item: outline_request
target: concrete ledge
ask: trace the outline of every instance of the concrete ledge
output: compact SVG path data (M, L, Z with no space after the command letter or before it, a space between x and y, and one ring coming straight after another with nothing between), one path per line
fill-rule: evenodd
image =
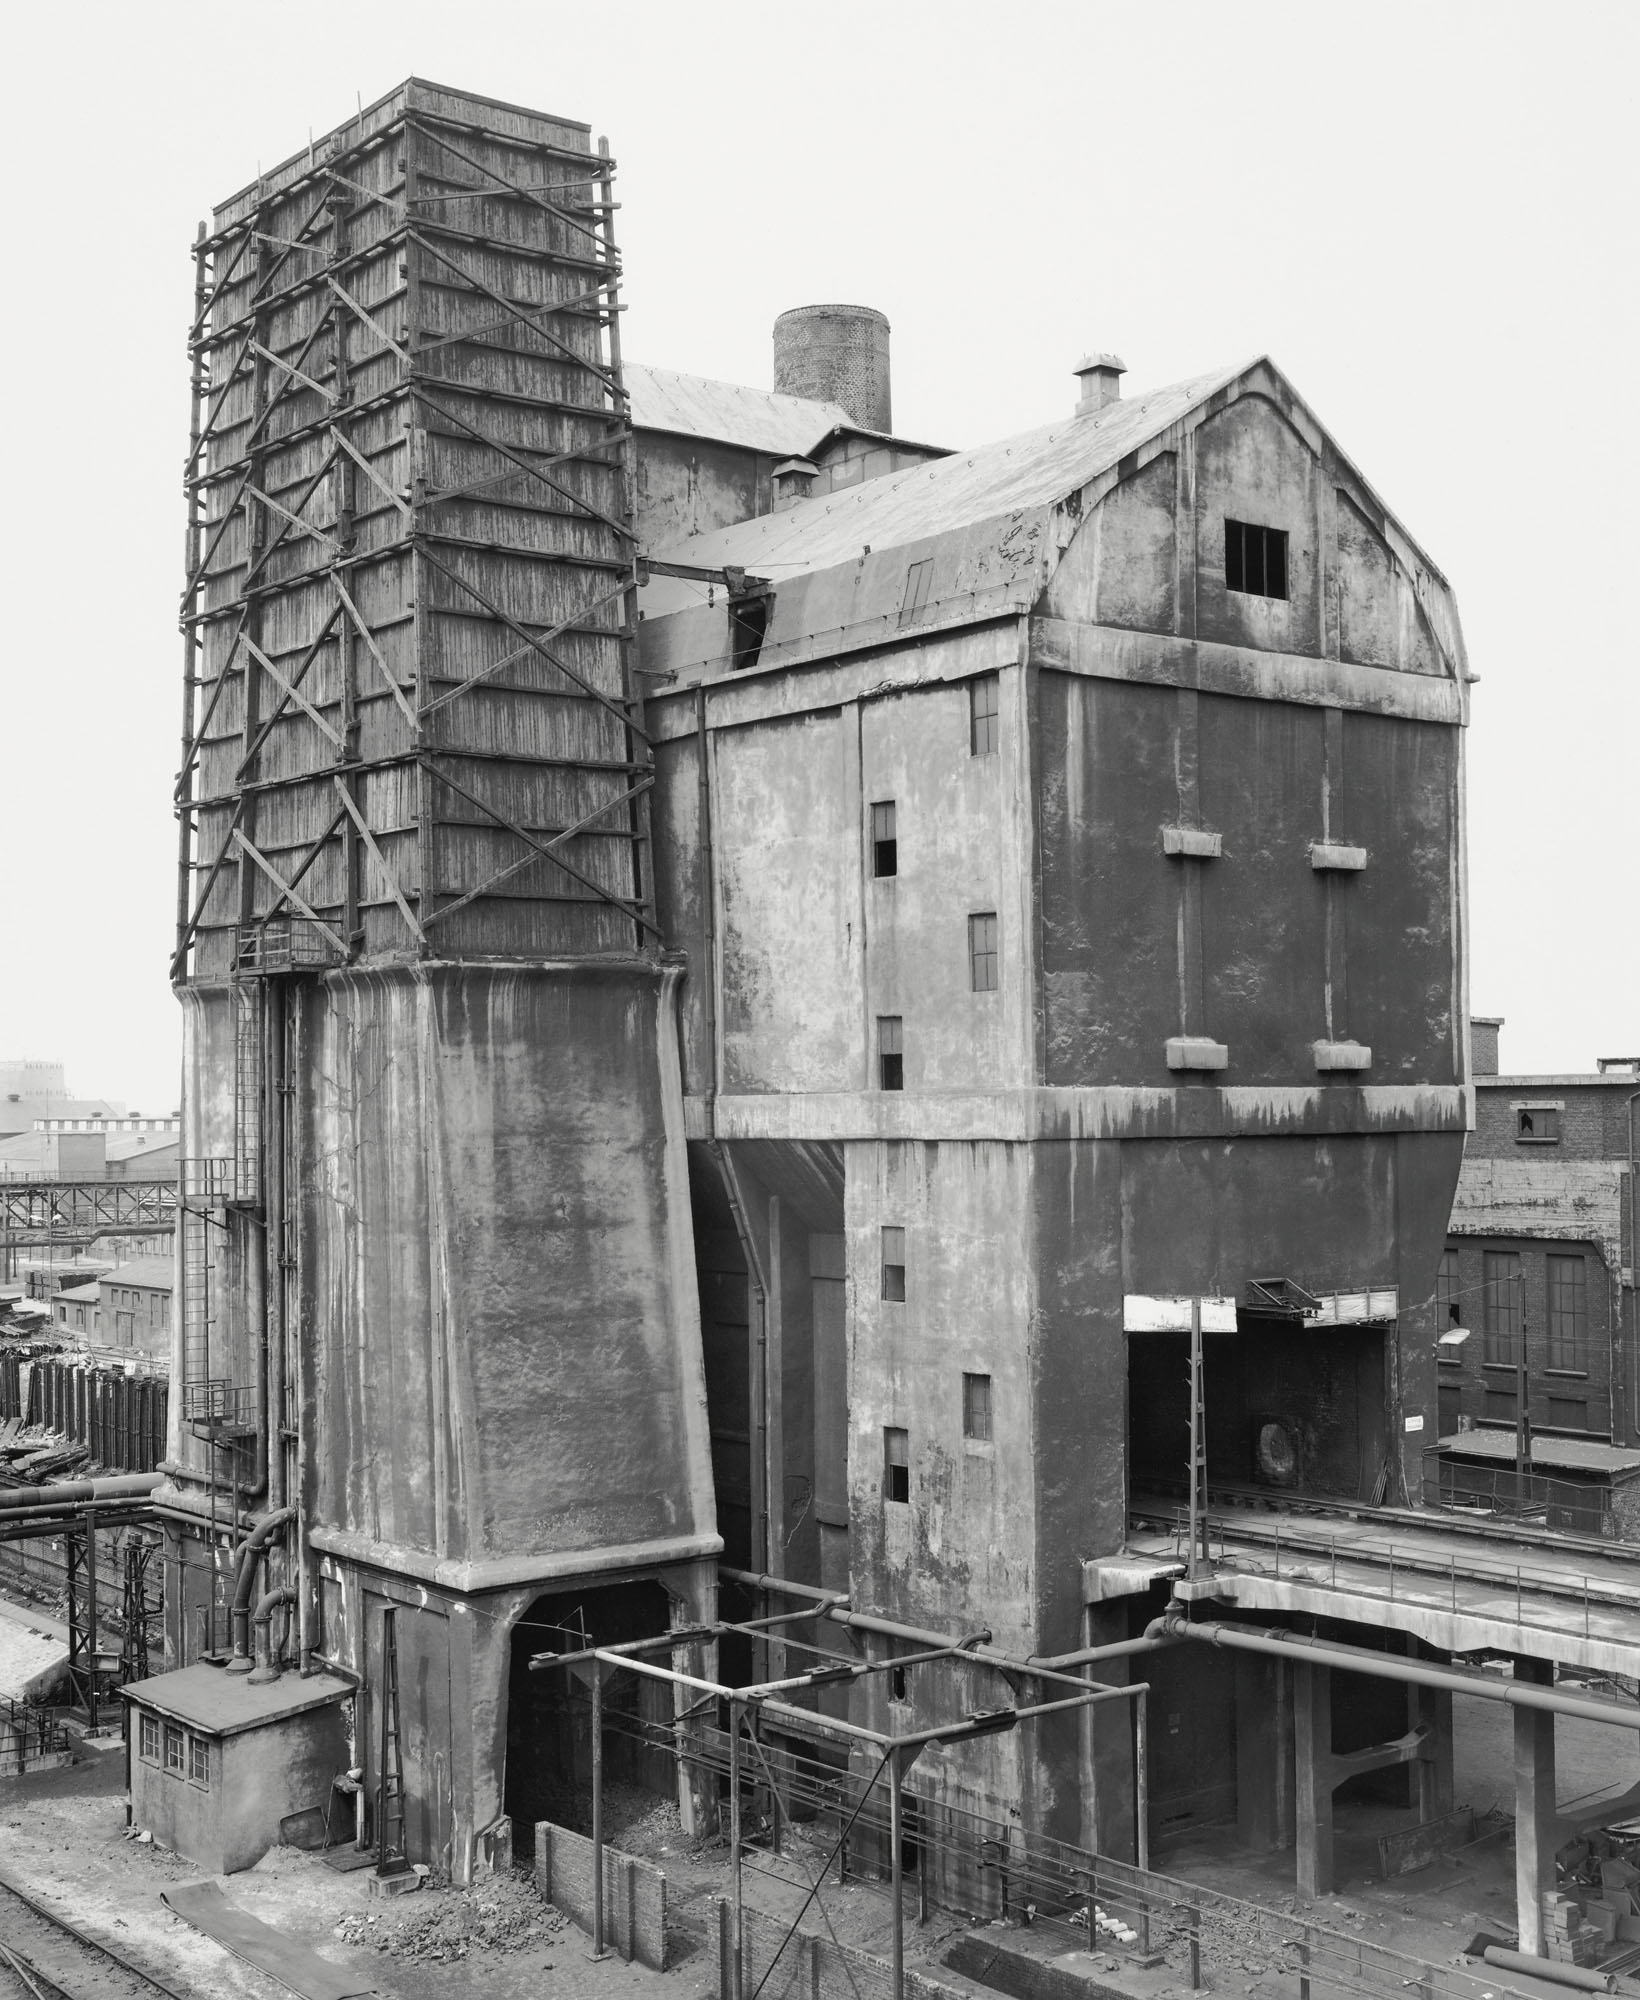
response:
M1323 1084L1313 1078L1303 1085L1185 1086L1181 1084L1003 1089L991 1092L875 1091L773 1092L719 1096L710 1109L698 1094L685 1100L686 1136L693 1140L978 1140L1140 1139L1266 1137L1289 1133L1466 1132L1473 1125L1469 1087L1450 1084Z
M721 1537L715 1534L660 1539L650 1542L578 1551L545 1551L532 1555L474 1561L457 1560L335 1529L317 1528L309 1536L313 1547L326 1555L410 1577L460 1593L527 1585L619 1570L641 1570L719 1556L724 1548Z
M1085 1604L1096 1604L1145 1594L1156 1582L1183 1578L1184 1561L1133 1555L1085 1560L1083 1564L1083 1600Z
M1216 831L1172 825L1162 827L1163 851L1165 855L1205 859L1222 857L1222 834Z
M1205 1037L1181 1037L1168 1038L1166 1045L1166 1060L1168 1068L1173 1071L1219 1071L1228 1068L1229 1057L1227 1046Z
M1353 1041L1332 1041L1318 1040L1312 1044L1316 1069L1325 1072L1358 1072L1370 1068L1372 1060L1372 1048Z
M1358 872L1366 869L1368 858L1367 851L1361 847L1339 843L1312 842L1310 848L1310 866L1318 872Z

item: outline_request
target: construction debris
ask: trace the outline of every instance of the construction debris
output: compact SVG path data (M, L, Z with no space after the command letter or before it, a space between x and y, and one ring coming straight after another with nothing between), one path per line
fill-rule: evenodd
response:
M434 1891L405 1915L391 1918L358 1910L343 1915L332 1935L344 1942L401 1957L440 1964L461 1960L476 1950L511 1954L544 1944L566 1927L566 1917L541 1899L524 1871L509 1877L495 1877L470 1890Z

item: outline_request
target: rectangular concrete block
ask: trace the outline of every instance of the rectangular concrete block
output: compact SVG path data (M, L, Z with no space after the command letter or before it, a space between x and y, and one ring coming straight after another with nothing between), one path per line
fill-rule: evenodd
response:
M1166 1066L1173 1071L1218 1071L1228 1067L1228 1047L1205 1037L1179 1037L1170 1037L1166 1043Z
M1312 842L1310 848L1311 867L1318 872L1358 872L1366 869L1368 857L1366 849L1358 846L1331 842Z
M1330 1072L1366 1071L1372 1064L1372 1051L1370 1047L1353 1041L1332 1041L1318 1040L1312 1044L1317 1071Z
M1179 826L1164 826L1162 830L1163 850L1166 855L1205 859L1222 857L1222 834L1217 831Z

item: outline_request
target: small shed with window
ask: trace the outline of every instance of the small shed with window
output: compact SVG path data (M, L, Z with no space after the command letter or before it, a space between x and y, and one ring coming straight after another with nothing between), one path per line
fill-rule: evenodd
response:
M126 1686L132 1823L150 1832L155 1842L217 1875L252 1867L280 1838L280 1822L288 1815L328 1803L335 1777L350 1766L352 1680L327 1672L257 1684L202 1663Z

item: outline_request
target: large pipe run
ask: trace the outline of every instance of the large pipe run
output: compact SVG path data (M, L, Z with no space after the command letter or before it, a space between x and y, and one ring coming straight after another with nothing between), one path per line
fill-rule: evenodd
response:
M232 1647L233 1656L227 1667L229 1672L249 1672L253 1664L250 1651L251 1595L261 1553L273 1535L296 1518L296 1508L287 1506L267 1513L260 1518L247 1536L240 1550L231 1615Z
M1522 1681L1506 1681L1284 1630L1253 1627L1227 1621L1190 1621L1172 1610L1148 1629L1150 1633L1280 1658L1301 1657L1341 1669L1490 1700L1514 1707L1531 1708L1640 1731L1640 1707L1563 1694L1553 1688Z
M291 1608L298 1600L294 1586L286 1584L266 1592L256 1605L252 1620L255 1629L257 1662L251 1677L253 1683L273 1682L280 1678L281 1670L279 1663L288 1635ZM285 1631L277 1648L272 1644L271 1629L274 1613L282 1607L286 1610Z
M155 1472L142 1474L124 1474L83 1480L58 1482L0 1490L0 1511L32 1511L81 1503L140 1498L152 1493L162 1482L162 1473Z

